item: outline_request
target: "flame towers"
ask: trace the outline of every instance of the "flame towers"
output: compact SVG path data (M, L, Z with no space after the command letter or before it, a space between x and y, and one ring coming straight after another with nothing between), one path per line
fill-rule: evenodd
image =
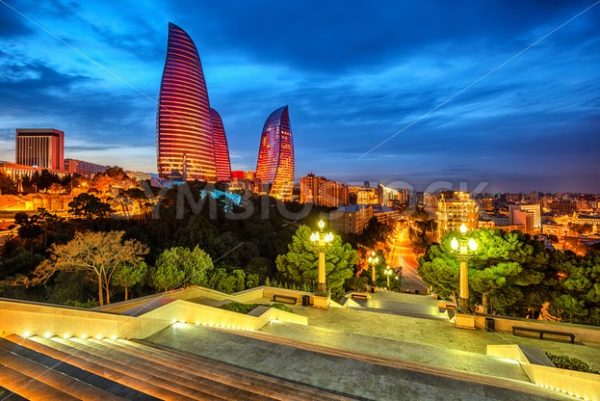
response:
M227 140L222 120L218 112L214 109L210 107L210 118L212 130L214 150L214 154L216 169L216 179L219 181L227 181L231 179L231 170L230 159Z
M295 160L292 133L289 115L288 107L284 106L272 112L267 119L264 125L260 143L256 172L256 176L262 184L270 185L269 195L275 198L283 200L291 200L292 198Z
M216 181L217 171L215 160L215 151L208 95L199 55L194 42L185 31L173 23L169 23L169 29L167 53L161 84L157 117L157 159L159 176L163 178L179 177L192 180L197 179L209 181Z

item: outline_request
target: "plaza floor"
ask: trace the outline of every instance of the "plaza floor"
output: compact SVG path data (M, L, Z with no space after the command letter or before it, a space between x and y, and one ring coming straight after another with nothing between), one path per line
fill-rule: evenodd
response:
M337 344L342 347L360 349L365 352L417 361L434 362L430 358L437 359L439 364L445 366L455 365L459 369L486 373L489 369L477 363L478 355L485 355L487 345L502 344L519 344L533 346L552 353L572 356L583 360L600 371L600 344L574 344L513 336L509 333L499 333L456 329L449 321L438 319L437 308L431 308L436 303L432 297L389 293L382 296L377 293L370 305L376 305L378 301L388 309L393 309L393 313L378 313L365 309L338 309L320 310L312 308L295 307L294 312L308 317L309 327L282 328L277 325L271 325L264 328L265 332L283 336L326 344ZM464 353L467 360L459 364L453 355ZM414 317L415 313L422 315L429 313L432 318ZM434 347L431 352L427 352L428 347Z
M391 367L351 357L334 355L315 351L300 345L280 344L275 341L267 341L223 331L192 325L174 325L146 339L150 342L167 346L183 351L222 361L256 371L340 393L358 399L366 399L382 401L393 400L527 400L563 400L571 399L522 382L513 382L514 389L509 386L497 386L470 380L460 380L449 374L433 374L425 370Z

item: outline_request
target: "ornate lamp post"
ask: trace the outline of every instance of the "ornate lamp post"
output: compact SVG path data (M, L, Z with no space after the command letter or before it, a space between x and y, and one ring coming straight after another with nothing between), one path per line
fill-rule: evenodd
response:
M373 293L375 292L376 284L376 267L379 263L379 259L375 252L376 251L371 251L370 255L367 260L369 266L371 270L371 292Z
M459 296L458 307L460 311L467 312L469 308L469 295L468 272L468 257L478 249L478 243L472 238L468 237L467 233L468 229L464 223L459 227L460 234L459 238L453 237L450 244L453 251L458 253L460 262L459 281Z
M325 224L323 220L319 220L318 225L319 230L312 233L310 237L310 241L317 246L319 252L318 257L318 275L317 294L322 295L327 294L326 279L325 247L332 245L331 244L334 238L333 232L324 233L323 231Z
M389 291L390 287L390 276L393 274L393 270L388 266L386 266L385 272L384 272L386 276L387 282L387 288Z

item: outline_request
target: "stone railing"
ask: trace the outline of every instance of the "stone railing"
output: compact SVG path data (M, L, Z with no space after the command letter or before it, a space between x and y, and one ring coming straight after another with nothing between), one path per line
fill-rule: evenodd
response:
M516 345L487 345L487 355L513 360L519 363L531 381L537 385L582 399L593 401L600 401L600 375L557 368L551 364L543 364L543 358L532 358L530 351L526 352L523 347Z

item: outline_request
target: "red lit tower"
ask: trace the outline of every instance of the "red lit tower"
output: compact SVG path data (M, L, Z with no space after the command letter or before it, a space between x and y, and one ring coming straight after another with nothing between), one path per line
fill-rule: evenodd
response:
M288 106L284 106L272 112L267 119L263 128L258 156L256 172L256 177L263 186L270 186L269 195L275 198L283 200L291 200L292 198L295 162L292 132L289 116Z
M157 116L157 156L158 172L161 178L183 178L185 169L185 178L191 180L197 179L215 182L217 176L211 124L209 100L198 51L193 41L185 31L173 23L169 23L169 31L167 53L161 84Z

